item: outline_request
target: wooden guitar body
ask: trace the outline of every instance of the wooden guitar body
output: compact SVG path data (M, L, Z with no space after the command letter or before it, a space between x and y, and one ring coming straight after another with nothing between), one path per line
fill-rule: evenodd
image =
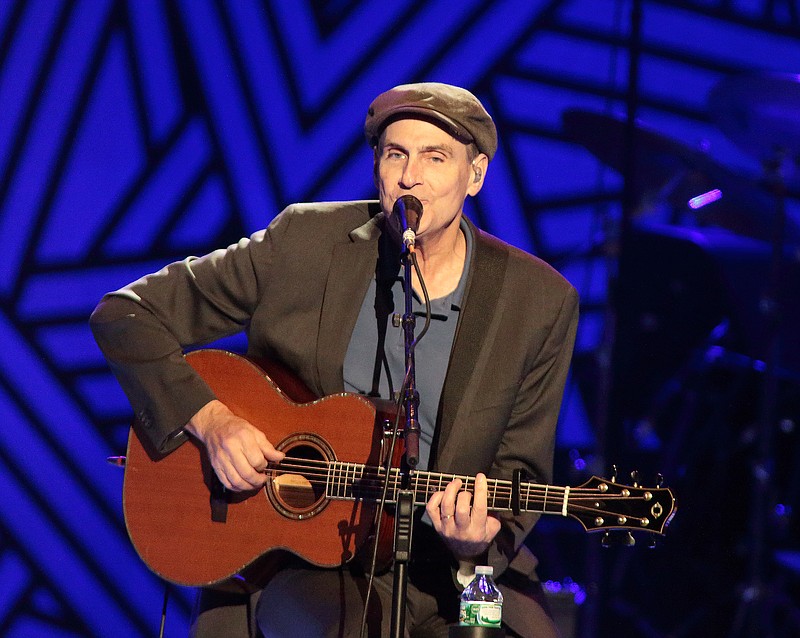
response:
M145 563L157 574L177 584L194 586L213 585L235 575L268 550L288 550L319 566L338 566L351 559L368 540L375 516L375 504L358 501L337 501L324 498L318 486L293 488L290 478L283 487L221 496L228 505L224 523L212 520L211 495L217 482L202 446L193 440L163 458L151 459L133 427L129 438L123 496L124 515L130 538ZM338 458L379 465L381 430L375 426L376 411L370 402L353 395L336 395L298 405L289 399L257 365L242 357L216 350L201 350L186 357L225 405L263 431L275 446L293 456L331 460ZM306 430L313 423L314 432Z

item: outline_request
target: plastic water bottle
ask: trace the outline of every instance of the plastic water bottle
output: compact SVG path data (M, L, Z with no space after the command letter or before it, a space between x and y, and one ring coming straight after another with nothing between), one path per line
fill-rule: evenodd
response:
M459 626L478 626L501 627L502 607L503 597L493 580L493 568L489 566L476 566L474 578L461 594L460 603Z

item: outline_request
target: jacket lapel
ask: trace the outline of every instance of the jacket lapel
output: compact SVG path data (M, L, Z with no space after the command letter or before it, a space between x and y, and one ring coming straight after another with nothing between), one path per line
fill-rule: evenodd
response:
M374 274L378 253L379 223L376 217L350 234L350 242L335 245L321 308L317 355L317 373L322 396L343 392L343 364L349 342L365 295Z
M465 398L473 374L477 372L477 361L486 339L493 332L491 328L500 297L507 265L508 253L482 234L468 219L468 228L473 236L473 256L458 327L442 392L439 410L439 425L434 443L436 463L441 459L457 418L460 407Z

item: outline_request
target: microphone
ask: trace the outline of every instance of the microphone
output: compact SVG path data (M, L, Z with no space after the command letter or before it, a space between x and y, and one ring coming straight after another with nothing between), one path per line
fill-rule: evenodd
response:
M402 232L402 242L406 249L412 251L414 246L416 235L423 212L423 206L419 199L412 195L403 195L397 199L393 207L392 214L399 222Z

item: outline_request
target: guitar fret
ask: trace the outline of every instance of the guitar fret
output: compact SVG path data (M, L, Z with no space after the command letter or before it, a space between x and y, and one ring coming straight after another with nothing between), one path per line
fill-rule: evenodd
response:
M336 463L332 463L328 465L326 476L326 485L325 490L326 496L331 497L335 493L336 471Z
M325 494L328 498L332 495L333 491L333 476L335 472L335 464L328 464L325 481Z
M355 476L353 463L344 463L344 468L345 468L341 494L345 497L353 497L353 483Z
M340 496L346 498L348 495L348 487L352 485L352 480L351 476L352 464L350 463L343 463L344 472L343 477L343 482L341 486Z
M334 497L341 497L342 469L342 463L334 463L333 466L332 495Z
M363 466L358 464L351 464L352 476L351 480L349 483L350 493L349 495L354 498L362 498L363 494L356 494L356 488L364 478L364 473Z
M338 495L341 499L346 492L347 478L347 463L341 463L340 466L340 481L338 487Z
M337 493L340 498L344 498L346 496L347 492L348 479L349 463L345 462L338 463L340 468L339 477L339 483Z
M429 495L428 492L428 485L429 473L425 472L418 472L412 470L409 474L410 478L409 482L414 495L413 501L414 505L422 505L426 502ZM423 499L419 499L419 492L422 491ZM426 482L424 490L422 484L423 478Z
M343 487L343 497L352 498L355 496L354 491L354 485L356 478L357 465L353 463L346 463L345 481Z
M399 475L399 470L395 468L389 468L389 471L387 475L386 468L382 467L378 470L379 481L382 485L384 479L389 482L389 488L387 494L387 501L391 503L396 503L398 494L399 485L395 477Z

